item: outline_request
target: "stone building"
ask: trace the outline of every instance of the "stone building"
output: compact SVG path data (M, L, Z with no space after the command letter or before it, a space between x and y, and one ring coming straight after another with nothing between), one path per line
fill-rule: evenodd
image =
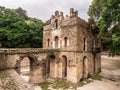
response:
M47 61L47 67L46 72L50 77L57 78L62 78L72 82L76 83L85 78L92 76L97 73L101 70L101 66L100 49L101 42L100 41L97 37L96 29L91 29L86 21L78 17L78 13L77 9L75 12L73 8L71 8L70 11L70 16L65 16L64 18L63 12L56 11L55 13L56 14L51 16L51 21L49 25L44 26L43 37L43 48L48 49L59 49L60 51L58 56L57 57L53 55L49 56L46 61Z
M13 69L20 73L21 67L25 66L29 66L30 72L30 82L33 83L38 83L45 82L49 77L66 79L68 81L72 81L70 82L76 83L85 78L92 76L97 73L101 70L100 46L101 44L100 40L97 38L98 30L94 25L90 27L87 22L82 19L78 16L78 11L74 11L74 9L70 9L70 15L64 17L63 12L56 11L54 15L52 15L50 24L45 26L44 25L43 36L43 48L4 48L6 49L2 48L0 50L0 70L3 69ZM27 61L30 64L26 64ZM26 61L23 60L28 60Z

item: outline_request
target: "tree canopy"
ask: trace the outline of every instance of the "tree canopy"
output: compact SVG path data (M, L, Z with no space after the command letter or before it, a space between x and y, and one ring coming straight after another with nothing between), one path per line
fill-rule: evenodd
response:
M106 37L107 38L106 36L110 36L105 34L110 34L111 36L112 43L111 44L109 47L110 55L120 55L120 0L93 0L92 4L89 8L88 14L90 17L89 21L90 21L93 19L98 27L99 27L100 31L99 33L99 37L104 38ZM89 22L91 23L93 22Z
M44 23L40 20L35 18L32 18L27 16L27 12L21 8L13 9L8 9L4 7L0 6L0 47L7 48L28 48L32 47L36 48L38 47L42 47L42 35Z

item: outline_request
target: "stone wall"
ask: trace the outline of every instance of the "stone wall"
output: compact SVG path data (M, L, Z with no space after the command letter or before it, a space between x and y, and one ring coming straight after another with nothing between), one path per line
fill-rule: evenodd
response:
M15 69L20 75L20 71L21 67L25 65L26 66L27 64L26 63L21 66L21 62L24 61L25 58L29 59L30 65L30 81L33 83L39 83L45 81L46 81L46 62L47 56L52 55L56 55L54 56L58 57L59 50L55 49L57 50L50 49L48 50L39 48L35 49L30 48L26 49L25 48L23 49L1 49L0 52L0 58L1 56L0 61L1 61L0 65L1 63L0 69L12 69L10 68Z
M6 55L1 52L0 53L0 69L6 69L6 61L7 63L6 59Z

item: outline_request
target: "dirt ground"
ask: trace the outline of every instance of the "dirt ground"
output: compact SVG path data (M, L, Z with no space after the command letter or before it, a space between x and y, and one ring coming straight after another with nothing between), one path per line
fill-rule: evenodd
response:
M113 57L113 59L110 57L104 57L103 55L101 56L102 62L101 61L102 70L101 75L105 78L116 82L120 82L120 56L118 57Z

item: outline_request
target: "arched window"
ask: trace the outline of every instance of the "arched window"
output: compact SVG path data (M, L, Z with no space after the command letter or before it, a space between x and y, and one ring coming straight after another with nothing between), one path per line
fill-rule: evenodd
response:
M55 38L55 48L58 48L59 43L59 39L57 35Z
M47 44L48 48L50 45L50 39L48 39Z
M86 49L86 38L84 36L83 43L83 51L87 50Z
M58 26L58 20L56 18L55 23L55 27L57 30Z
M67 37L64 37L64 46L67 47Z

